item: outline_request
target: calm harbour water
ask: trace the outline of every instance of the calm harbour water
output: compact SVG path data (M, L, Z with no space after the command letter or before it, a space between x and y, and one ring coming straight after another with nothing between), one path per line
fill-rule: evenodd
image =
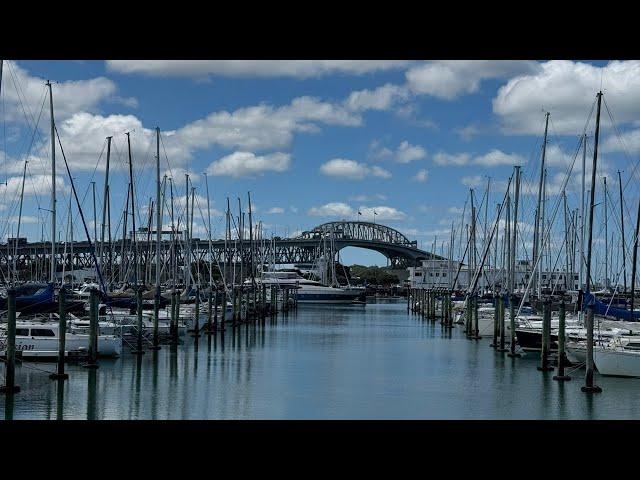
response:
M69 381L63 382L50 381L47 373L56 369L53 364L26 364L17 366L16 381L23 391L14 396L12 405L0 399L0 419L570 419L640 419L640 380L596 376L596 383L603 387L603 393L591 396L580 392L585 370L571 371L573 380L564 384L552 380L553 373L537 372L538 356L512 359L489 348L490 337L477 341L465 339L460 325L451 331L407 313L405 302L314 308L307 306L263 326L241 326L234 335L229 327L223 336L185 337L182 345L135 357L125 348L123 357L116 360L100 360L100 369L92 371L68 364Z

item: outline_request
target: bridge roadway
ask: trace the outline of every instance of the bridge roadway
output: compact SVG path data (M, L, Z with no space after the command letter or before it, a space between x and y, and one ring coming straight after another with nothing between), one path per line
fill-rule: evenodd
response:
M366 222L333 222L328 224L321 225L294 238L279 238L254 240L254 261L273 262L277 264L307 264L312 263L325 252L329 252L333 241L333 251L337 252L346 247L357 247L376 251L386 256L393 267L400 268L415 265L422 259L442 258L417 248L417 242L409 240L399 232L383 225L370 224ZM16 265L18 270L28 268L36 262L46 265L51 253L51 242L19 243L16 251L15 242L0 244L0 265L9 266L13 265L13 253L17 252ZM88 268L94 266L89 241L79 241L73 243L73 258L71 254L71 245L60 241L55 248L59 271L65 263L66 270L70 270L72 260L74 268ZM242 254L246 262L250 259L249 240L243 240L244 246L241 253L237 240L228 241L226 247L223 238L211 241L213 260L221 264L226 261L228 256L232 263L239 261ZM132 259L132 241L120 239L112 242L111 258L109 262L109 250L106 245L103 254L105 264L120 265L123 257L129 261ZM144 265L155 265L156 243L152 240L156 233L139 232L137 236L138 255ZM192 262L209 262L209 242L205 239L194 238L191 242ZM171 262L173 241L164 238L161 244L161 264ZM176 239L176 257L179 265L184 265L185 241ZM100 253L100 245L96 248Z

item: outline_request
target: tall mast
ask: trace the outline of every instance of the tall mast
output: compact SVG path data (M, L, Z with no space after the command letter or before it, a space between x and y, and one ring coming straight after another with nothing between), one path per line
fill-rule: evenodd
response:
M510 288L510 292L513 293L515 288L516 257L517 245L518 211L520 187L520 177L521 173L520 166L515 166L515 184L514 207L512 239L512 250L511 248L512 257L511 262L512 276Z
M604 186L604 222L605 240L605 264L604 266L605 270L604 287L608 288L609 284L608 275L608 223L607 219L608 215L607 204L607 186L606 177L603 178Z
M51 157L52 173L51 177L52 181L51 202L51 229L52 233L51 242L52 246L51 251L51 267L50 281L55 283L56 251L56 172L55 149L55 123L53 106L52 87L49 80L46 84L49 90L50 108L51 149Z
M172 291L175 291L176 287L177 275L177 268L176 247L175 242L176 236L176 232L174 212L174 203L173 184L171 176L169 179L170 187L170 204L171 226L171 237L172 259Z
M207 200L207 208L208 230L208 237L209 271L209 288L211 289L213 284L212 271L213 267L212 242L211 218L210 201L208 182L208 178L206 173L204 173L206 190Z
M623 270L624 294L627 290L626 267L626 245L625 241L624 218L624 214L621 176L621 172L618 170L619 187L620 201L621 228L622 239L622 252Z
M106 220L107 211L109 203L108 199L109 195L109 181L110 159L111 146L112 136L107 136L107 153L106 162L105 177L103 199L103 211L101 229L100 252L100 263L102 267L104 260L104 253L105 231L107 221Z
M586 267L586 292L590 294L591 282L592 235L593 231L593 218L595 198L598 146L599 140L600 118L602 91L597 93L597 108L596 125L594 143L594 151L591 182L588 237ZM587 329L587 351L585 381L585 385L581 389L588 392L602 390L593 384L593 378L594 369L593 354L593 313L588 314Z
M185 173L185 186L186 208L185 220L186 238L186 243L184 265L185 287L185 291L188 295L190 284L190 240L189 217L189 175Z
M568 278L570 270L570 226L568 222L568 218L567 201L566 191L561 192L563 196L564 218L564 231L565 259L565 273L563 277L564 279L564 286L565 292L568 288Z
M130 138L130 133L126 132L128 147L129 170L130 182L130 197L131 203L132 225L133 236L132 236L134 271L134 280L135 288L139 287L138 286L138 272L137 249L136 234L135 211L134 182L133 175L132 162Z
M640 200L639 198L638 206L638 210L636 226L635 230L633 252L632 264L631 285L631 289L630 308L633 316L634 307L635 293L636 267L637 263L638 238L640 231Z
M545 126L542 153L541 165L538 189L537 205L534 228L534 239L532 261L532 265L535 267L537 261L540 254L539 249L540 243L540 227L541 203L543 184L545 169L546 150L548 129L549 113L548 111L545 115ZM542 286L538 285L538 297L540 297L541 287ZM535 272L532 270L532 276L535 282ZM544 231L544 226L542 228Z
M18 244L20 235L20 231L21 221L23 202L24 192L24 188L26 176L26 170L28 161L25 160L21 190L18 219L17 232L15 239L15 243L13 255L13 266L12 285L16 286L15 285L15 280L17 277L16 261Z
M255 277L254 268L253 245L253 235L252 212L252 208L251 201L250 192L248 192L249 212L249 223L250 229L249 233L250 237L250 268L251 282L254 289L255 294Z
M93 182L90 182L92 187L93 207L94 230L94 245L97 245L97 213L96 206L95 185L95 181L91 181ZM96 280L97 278L97 273L98 265L97 262L95 266L96 270Z
M538 298L541 299L542 295L542 273L545 256L544 257L545 249L545 221L546 199L546 183L547 171L545 167L543 172L542 193L542 198L540 208L540 229L538 233L539 237L538 264ZM550 281L548 281L548 285L550 285Z
M584 253L585 231L585 190L586 168L587 135L585 133L583 137L583 147L582 170L581 197L581 209L580 213L581 221L579 260L580 265L579 276L579 287L582 291L585 285L584 272L585 258ZM583 315L581 311L579 315Z
M160 291L161 253L162 216L163 206L161 202L160 162L160 131L159 127L156 127L156 231L156 282L156 299L159 309L160 295Z

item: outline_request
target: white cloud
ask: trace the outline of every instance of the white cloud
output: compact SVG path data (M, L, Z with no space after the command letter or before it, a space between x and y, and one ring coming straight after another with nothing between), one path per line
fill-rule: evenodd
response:
M466 153L456 154L448 154L444 152L437 152L433 157L434 162L439 165L467 165L471 159L471 155Z
M391 173L379 167L375 166L371 167L364 163L360 163L353 160L336 158L328 161L321 166L320 170L324 175L341 178L360 180L370 176L387 179L391 177Z
M46 175L36 174L26 176L24 187L24 196L43 195L48 198L50 195L52 182L51 181L51 174ZM0 184L0 193L10 198L15 196L19 196L22 188L22 176L7 177L6 184ZM64 180L64 176L56 175L56 190L61 191L66 190L67 186Z
M282 214L284 213L284 209L280 207L273 207L268 210L267 210L266 214Z
M2 94L5 105L5 120L25 122L25 112L30 125L34 124L40 112L44 102L44 110L39 124L46 129L48 125L48 97L46 79L32 76L14 61L5 61L2 88ZM56 120L65 119L79 111L93 111L101 101L115 94L117 88L114 82L104 77L98 77L93 79L83 80L70 80L62 82L52 82L54 106L54 113Z
M281 172L288 170L291 162L291 158L289 154L279 152L257 157L254 153L249 152L237 151L211 163L207 169L207 173L212 175L219 176L223 175L230 176L235 178L258 175L268 171Z
M542 135L544 127L544 110L551 112L550 132L561 134L579 134L583 131L590 109L601 86L604 92L604 98L611 110L615 120L619 123L633 122L640 114L640 61L612 61L602 68L590 64L565 60L555 60L541 64L539 71L514 77L505 85L501 87L493 101L493 111L500 119L506 133ZM602 111L603 123L609 121L603 104ZM594 110L591 123L595 116Z
M468 153L450 154L443 152L438 152L433 158L435 163L442 166L461 166L473 164L488 167L493 167L503 165L521 165L527 162L522 156L515 154L508 154L496 149L494 149L483 155L478 155L474 157Z
M407 82L410 89L417 94L425 94L448 100L452 100L461 95L476 92L479 88L482 80L494 78L506 78L521 73L536 72L539 67L536 62L528 61L508 61L502 60L496 61L474 60L454 60L452 61L431 61L411 68L406 74Z
M302 78L317 77L330 74L342 74L359 75L379 71L384 71L401 68L411 64L407 61L387 60L107 60L107 69L114 72L129 74L141 74L153 76L175 76L204 77L213 75L231 77L287 77Z
M312 207L307 213L312 216L317 216L341 218L349 218L357 216L359 220L370 221L402 220L406 218L406 214L393 207L385 206L379 206L373 207L361 206L356 209L345 203L339 202L332 202L319 207ZM357 215L359 211L361 215Z
M366 90L355 91L351 93L345 102L345 104L349 109L354 111L377 110L388 110L394 106L399 102L406 101L409 96L408 90L404 87L391 84L386 84L373 90Z
M215 112L202 119L189 123L174 133L184 143L194 148L206 148L215 144L228 148L237 148L253 151L284 148L290 146L295 132L318 132L318 127L313 122L323 123L328 125L355 126L361 125L362 119L338 105L324 102L312 97L300 97L293 100L291 104L276 108L264 104L238 109L231 113L225 111Z
M402 141L395 153L395 158L396 162L401 163L408 163L412 161L421 159L426 156L426 150L421 146L408 144L410 143L406 141Z
M406 218L406 214L404 212L400 211L393 207L383 206L370 207L362 206L358 209L361 214L359 218L366 221L373 221L375 216L375 221L396 220L402 220Z
M423 183L424 182L428 179L428 175L429 173L427 169L422 169L417 172L417 173L413 178L415 181Z
M476 188L486 183L486 178L480 175L475 175L471 176L465 176L461 178L461 182L462 184L471 188Z
M494 149L484 155L478 156L474 158L473 163L480 165L489 167L503 165L522 165L527 162L524 158L516 154L508 154L496 149Z
M640 129L628 130L630 131L621 132L619 136L616 133L605 138L602 143L602 152L613 152L640 153Z
M319 207L313 207L308 211L308 215L313 216L334 217L338 217L345 218L350 217L354 215L354 211L351 206L341 202L332 202Z

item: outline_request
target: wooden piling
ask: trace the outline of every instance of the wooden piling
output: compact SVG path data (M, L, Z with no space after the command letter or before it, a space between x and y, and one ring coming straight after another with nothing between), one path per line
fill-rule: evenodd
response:
M132 354L140 355L145 354L142 343L143 334L142 307L142 287L137 285L136 290L137 319L137 338L136 349L131 351Z
M96 288L92 288L90 292L90 328L88 352L88 361L82 366L85 368L98 368L97 360L98 334L97 336L98 324L98 296Z
M594 384L593 379L594 375L593 354L593 328L594 316L593 305L589 305L588 307L586 319L587 337L587 343L586 347L587 351L587 357L585 377L585 385L581 387L581 391L588 393L598 393L602 392L602 388Z
M515 321L515 304L516 298L513 294L509 296L510 310L510 351L507 355L512 358L518 358L522 356L515 352L516 344Z
M499 296L494 295L493 299L494 301L494 311L493 334L493 338L492 342L489 346L493 348L497 348L498 344L499 326Z
M566 361L565 346L565 304L564 299L560 302L559 311L559 321L558 344L558 353L557 357L558 375L554 376L552 380L561 381L566 381L571 380L571 377L565 374L565 365Z
M222 298L221 313L221 332L224 332L225 328L226 316L226 287L223 286Z
M199 322L200 314L200 293L199 286L197 286L196 289L195 313L195 322L192 337L197 338L201 337L200 336L199 330L200 330Z
M473 316L474 320L473 339L478 340L482 338L479 334L479 311L478 298L477 294L474 294L473 299Z
M56 372L49 375L49 378L57 380L63 380L68 379L68 374L65 373L66 325L66 291L64 288L60 288L58 297L59 309L59 332L58 351L57 368Z
M551 318L550 303L546 298L543 303L542 341L541 350L541 363L539 367L537 367L538 370L544 372L553 370L553 367L550 366L548 362L548 356L550 345L549 343L550 339L550 322Z
M508 351L505 347L505 297L501 295L499 297L499 345L498 352L502 353Z
M15 384L15 354L16 350L15 346L16 328L16 291L13 287L7 290L7 331L5 351L6 355L5 380L5 385L0 387L0 393L4 393L9 395L20 392L20 387Z

